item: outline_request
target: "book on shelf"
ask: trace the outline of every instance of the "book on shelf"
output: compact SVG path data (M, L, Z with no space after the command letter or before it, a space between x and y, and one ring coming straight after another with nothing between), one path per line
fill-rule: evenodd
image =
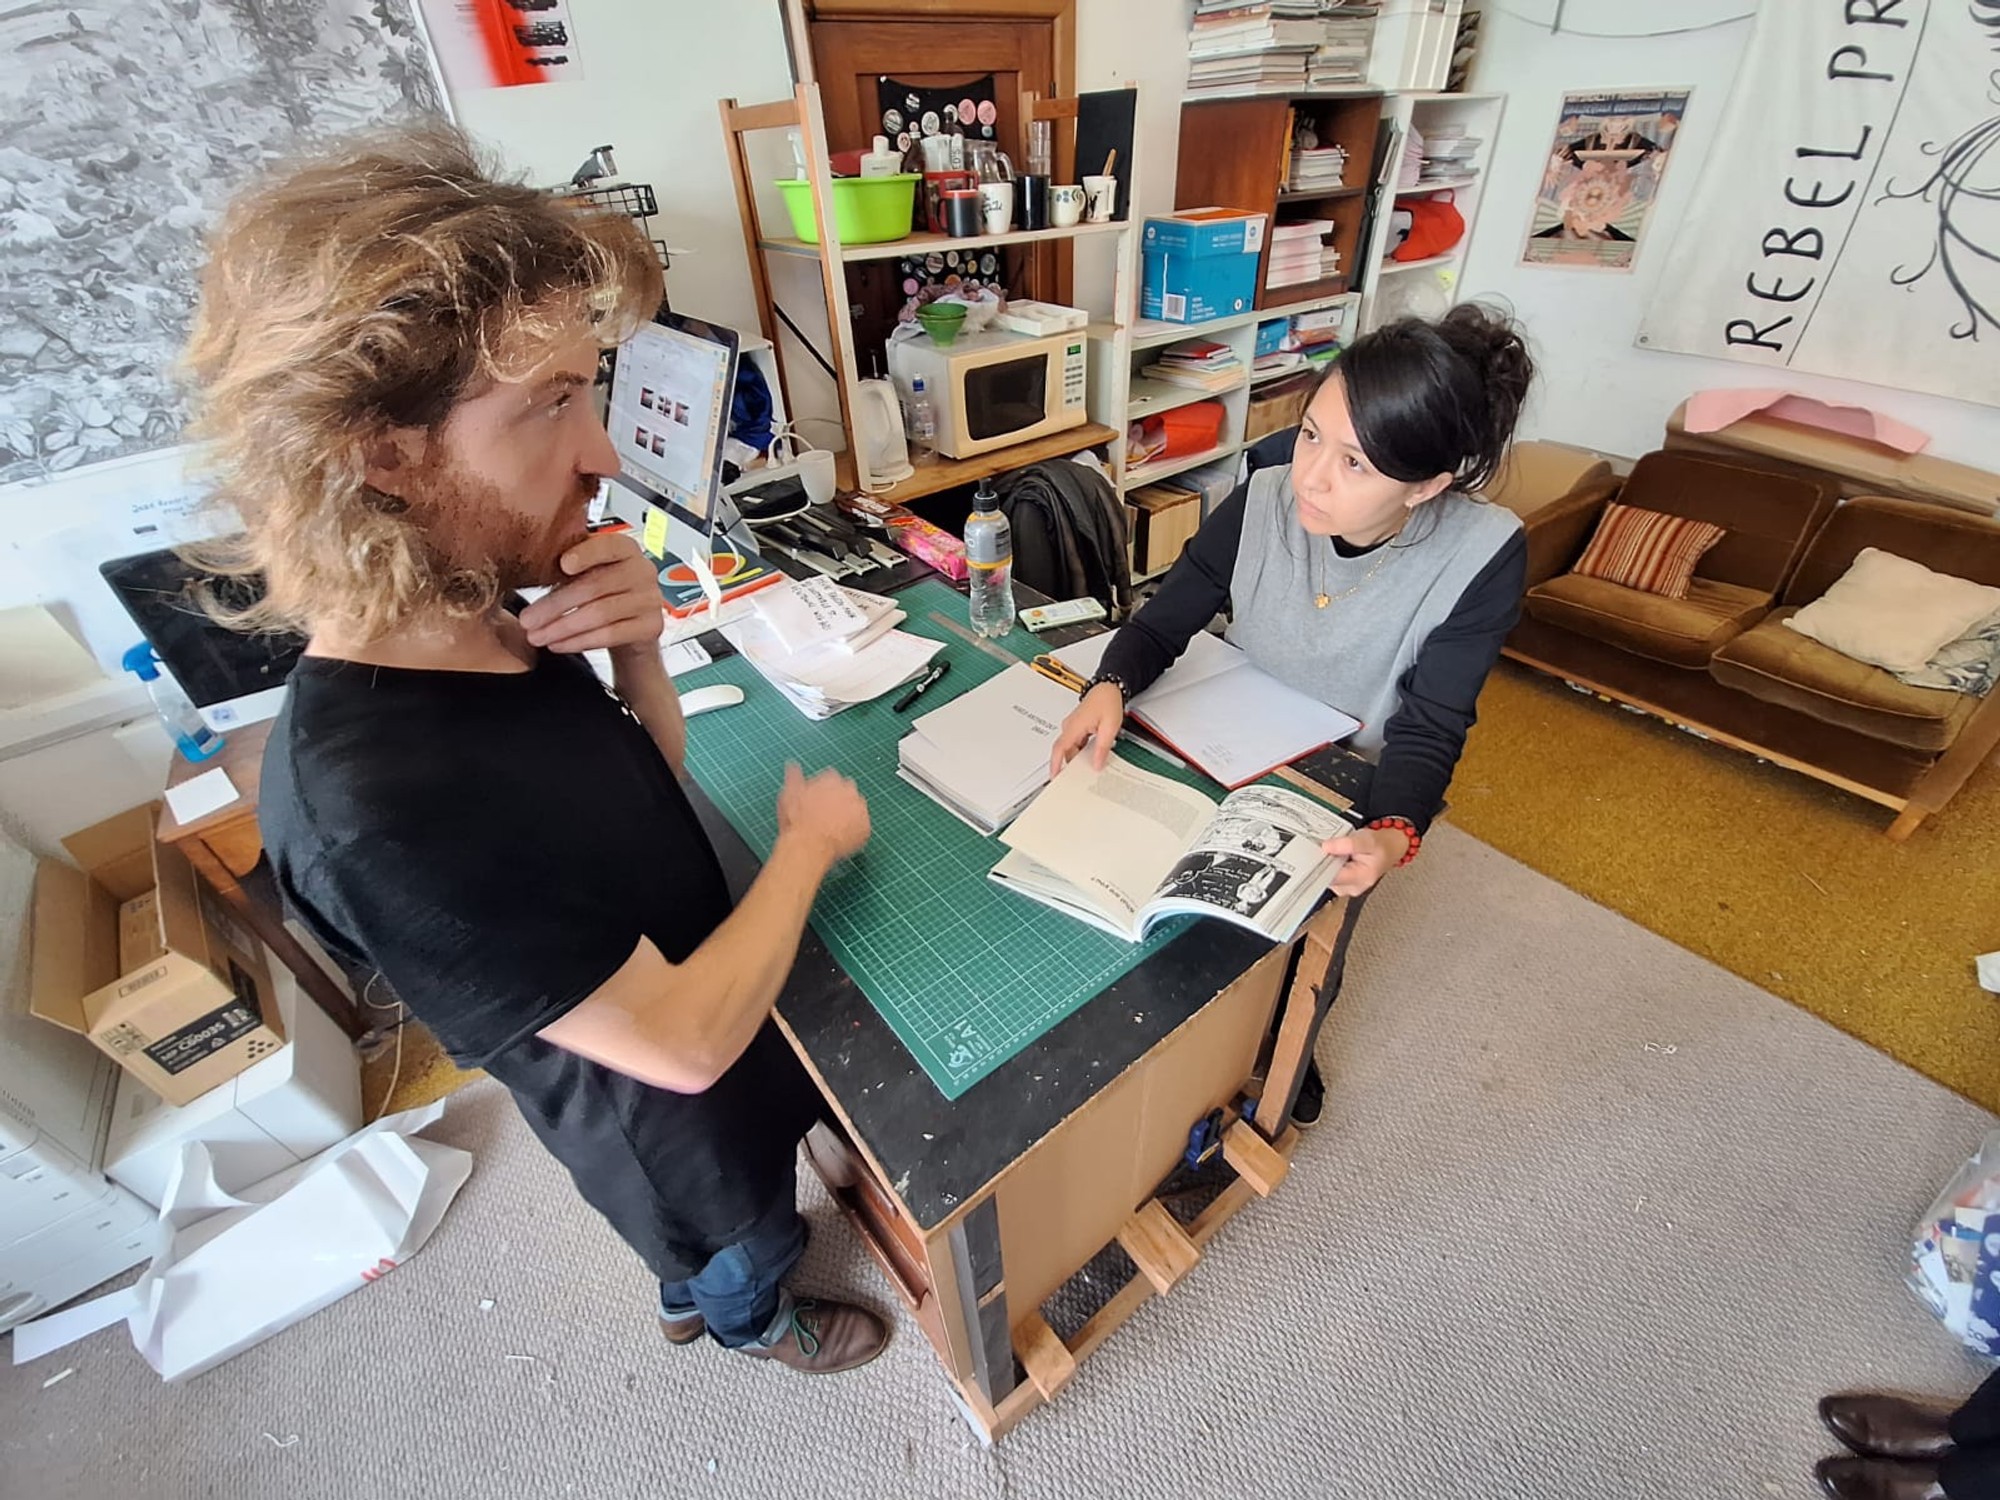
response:
M1242 650L1205 631L1197 633L1172 667L1128 705L1128 713L1145 729L1213 779L1230 788L1241 787L1306 754L1346 738L1362 726L1355 718L1283 683L1256 667ZM1111 637L1106 633L1056 651L1057 660L1087 679L1094 674Z
M1084 754L1072 760L1001 837L1008 850L989 877L1005 888L1129 941L1141 941L1157 924L1178 916L1214 917L1281 942L1289 940L1317 905L1342 861L1324 852L1324 842L1351 832L1355 824L1328 805L1297 791L1262 784L1232 791L1218 803L1203 793L1114 757L1099 772Z

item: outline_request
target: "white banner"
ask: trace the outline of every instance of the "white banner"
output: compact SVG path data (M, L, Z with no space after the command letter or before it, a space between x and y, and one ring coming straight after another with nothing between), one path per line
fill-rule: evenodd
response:
M2000 405L2000 0L1765 0L1713 148L1638 337L1639 346L1829 375Z

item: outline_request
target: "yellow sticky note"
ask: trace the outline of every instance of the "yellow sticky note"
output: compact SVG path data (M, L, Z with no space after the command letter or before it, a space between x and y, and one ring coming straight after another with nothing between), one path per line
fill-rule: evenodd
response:
M665 512L656 506L648 505L646 509L643 525L642 544L645 551L656 557L664 557L666 553L668 525Z

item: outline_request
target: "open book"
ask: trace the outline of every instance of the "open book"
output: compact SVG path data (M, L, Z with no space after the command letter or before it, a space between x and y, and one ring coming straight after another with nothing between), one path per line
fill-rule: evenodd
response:
M1010 851L989 874L995 882L1123 938L1139 942L1158 922L1183 914L1217 917L1283 942L1294 935L1343 861L1323 854L1322 843L1355 827L1335 810L1301 793L1265 785L1238 788L1217 804L1201 793L1112 757L1100 773L1079 754L1001 837Z
M1362 725L1355 718L1287 685L1256 667L1242 650L1205 631L1197 631L1179 659L1157 681L1130 701L1127 711L1133 719L1214 780L1229 788L1243 787L1283 765L1353 734ZM1086 678L1094 674L1114 632L1105 632L1054 652L1058 660Z

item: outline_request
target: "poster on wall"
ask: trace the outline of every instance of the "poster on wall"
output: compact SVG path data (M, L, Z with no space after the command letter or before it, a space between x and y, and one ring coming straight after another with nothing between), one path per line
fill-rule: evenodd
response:
M1687 90L1566 94L1538 192L1522 259L1528 265L1629 271L1634 263L1691 94Z
M2000 102L2000 0L1794 0L1762 8L1715 141L1638 335L1639 346L1840 377L1993 405L2000 404Z
M128 0L124 3L16 8L0 59L0 426L0 485L175 445L187 415L171 377L194 303L204 235L232 188L257 168L312 140L445 110L433 59L408 0L271 0L253 7L221 0Z
M583 76L575 28L566 0L418 0L447 85L456 95L473 89L500 88L580 80Z

